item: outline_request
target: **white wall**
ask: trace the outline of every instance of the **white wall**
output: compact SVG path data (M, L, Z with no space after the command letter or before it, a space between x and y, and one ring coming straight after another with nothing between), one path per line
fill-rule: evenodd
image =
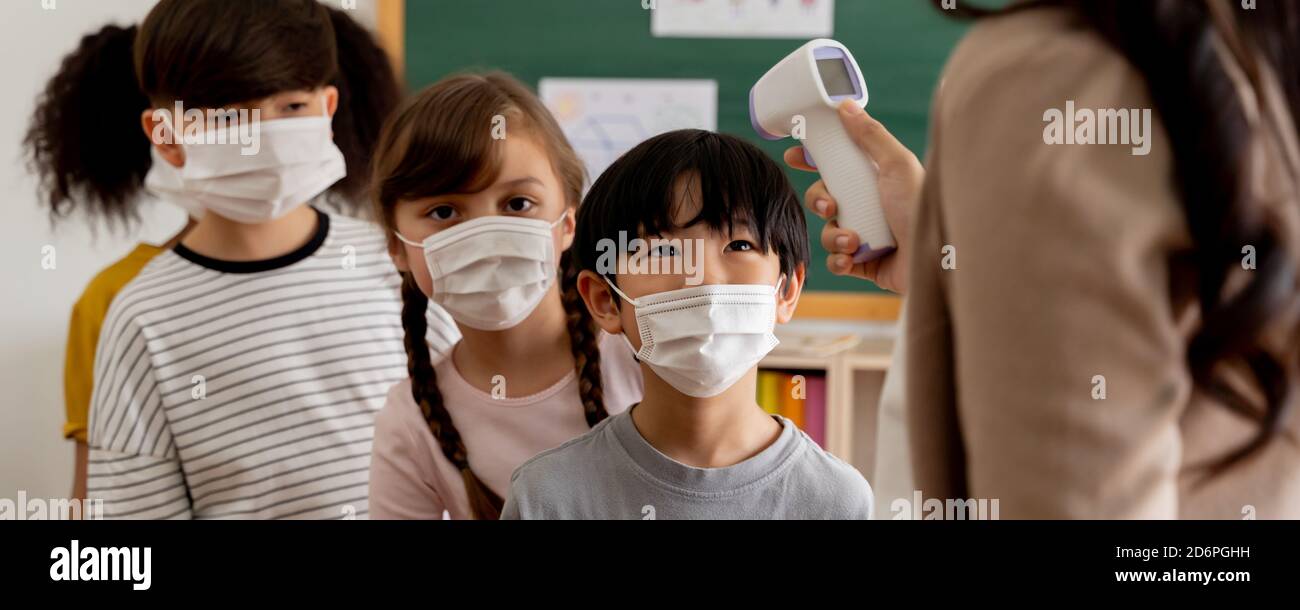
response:
M138 23L156 0L53 0L53 10L44 9L41 0L0 0L0 40L5 40L5 52L0 55L0 74L5 90L0 97L0 170L5 198L0 223L0 372L0 498L15 498L21 489L30 497L66 497L71 485L73 444L62 439L63 409L62 372L68 318L73 304L92 275L129 251L139 240L161 243L180 227L184 215L162 204L147 204L143 210L144 224L130 235L108 233L102 229L94 237L86 223L74 217L52 231L44 210L37 202L35 178L24 167L21 142L37 96L63 56L74 48L82 36L110 22ZM359 0L356 18L369 26L376 22L373 0ZM42 270L42 248L55 246L57 268Z

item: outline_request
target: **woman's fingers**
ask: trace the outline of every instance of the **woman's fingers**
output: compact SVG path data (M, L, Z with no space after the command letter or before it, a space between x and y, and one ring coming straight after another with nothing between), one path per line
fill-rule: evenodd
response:
M830 254L828 257L828 268L834 273L838 275L851 275L862 276L862 264L854 264L851 256L844 254Z
M852 231L840 228L835 222L828 222L823 229L821 236L822 247L828 252L835 254L841 254L850 255L855 253L859 246L859 237Z
M804 200L810 209L817 215L823 219L828 220L834 217L837 212L837 206L835 201L826 188L824 181L816 181L806 192Z
M836 254L832 253L827 256L827 268L833 273L839 275L849 275L852 268L852 262L851 257L841 254Z
M915 155L886 129L883 124L870 116L866 111L851 100L845 100L838 108L841 119L851 138L876 162L882 172L891 169L915 166L919 169L920 165Z
M816 169L807 164L804 154L804 150L802 146L796 146L786 150L784 154L784 160L790 167L804 171L812 172L816 172Z
M879 261L875 260L865 263L854 263L850 254L828 254L826 266L834 275L849 276L876 281L879 270Z
M805 200L810 208L820 217L828 221L822 230L821 239L822 247L830 254L827 260L827 266L834 273L842 275L856 275L861 277L864 271L861 264L854 265L851 254L855 254L859 246L859 236L852 231L841 228L833 219L837 211L836 203L827 190L824 181L818 181L805 193Z

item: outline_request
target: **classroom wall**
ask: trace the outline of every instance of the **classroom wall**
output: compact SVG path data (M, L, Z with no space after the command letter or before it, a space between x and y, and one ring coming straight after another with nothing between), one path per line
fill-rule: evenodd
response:
M92 275L130 250L138 240L163 242L182 226L183 213L165 204L145 204L142 225L129 233L93 232L77 218L60 224L54 232L37 199L35 178L25 169L21 143L37 96L65 53L71 51L83 35L113 20L120 24L137 23L157 0L53 0L53 10L44 8L41 0L5 0L0 3L0 40L4 40L6 52L0 55L0 70L6 91L0 98L0 169L5 196L3 220L0 224L0 261L4 261L0 289L0 449L0 498L15 498L21 489L30 497L64 497L71 487L73 444L62 439L63 409L62 372L68 318L73 304ZM356 0L356 19L370 27L375 23L375 0ZM56 267L51 270L42 269L42 248L54 246ZM342 0L330 0L339 7Z

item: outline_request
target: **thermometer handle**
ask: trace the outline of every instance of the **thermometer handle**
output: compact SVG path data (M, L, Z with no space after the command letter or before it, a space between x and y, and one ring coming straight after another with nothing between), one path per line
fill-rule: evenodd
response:
M895 250L896 244L885 217L880 201L877 169L874 163L848 135L836 111L828 109L824 112L816 112L807 117L807 136L802 144L811 156L837 206L837 221L840 227L851 230L858 235L860 246L854 257L854 262L865 262L881 257Z

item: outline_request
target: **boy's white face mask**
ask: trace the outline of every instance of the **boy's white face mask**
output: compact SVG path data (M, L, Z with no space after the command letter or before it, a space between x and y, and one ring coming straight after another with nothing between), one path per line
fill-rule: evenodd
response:
M346 176L346 164L342 153L333 141L330 116L326 115L261 121L255 134L260 138L256 154L242 154L247 144L240 141L240 125L227 127L224 140L217 134L203 134L206 143L186 145L172 123L169 127L185 151L185 164L177 169L162 159L155 148L153 152L153 163L144 183L147 189L187 210L192 216L199 217L204 209L236 222L256 224L279 218L312 199ZM244 138L249 134L245 125Z
M420 244L395 233L399 240L411 246L421 247L433 283L430 300L442 306L458 322L472 328L492 331L508 329L519 324L535 310L556 280L556 259L553 229L567 217L567 212L554 222L510 216L488 216L467 221L429 236Z
M606 277L606 282L623 299L634 307L641 344L636 357L648 364L655 373L683 394L699 398L716 396L735 384L779 343L773 332L776 319L776 294L779 289L769 285L703 285L648 295L635 300L628 297Z

